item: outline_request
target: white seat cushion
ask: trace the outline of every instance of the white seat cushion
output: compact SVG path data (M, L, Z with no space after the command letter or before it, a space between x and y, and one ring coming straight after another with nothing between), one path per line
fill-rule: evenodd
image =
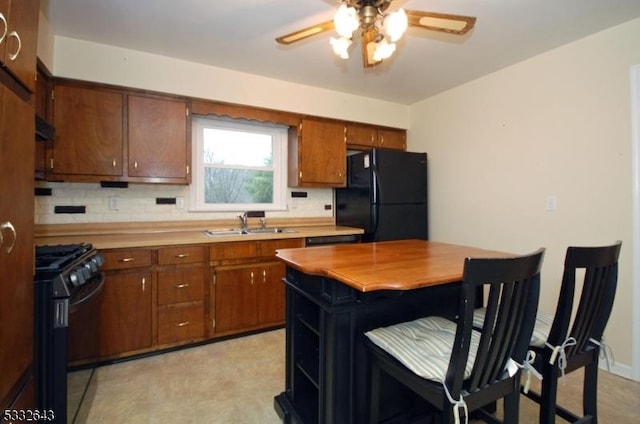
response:
M456 323L441 317L434 316L419 319L390 326L378 328L365 333L371 341L394 357L416 374L426 379L444 383L447 370L449 363L456 331ZM480 333L472 331L470 351L464 374L465 379L469 377L474 365L480 337Z
M543 347L547 341L553 321L554 315L539 311L537 315L534 329L530 343L530 346L537 347ZM486 308L479 308L474 311L474 317L473 324L475 328L482 328L485 318Z

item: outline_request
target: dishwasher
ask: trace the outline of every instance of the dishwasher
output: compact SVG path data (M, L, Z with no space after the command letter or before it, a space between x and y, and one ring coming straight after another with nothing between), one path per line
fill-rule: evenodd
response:
M353 243L359 243L361 240L361 234L351 234L347 235L339 235L321 236L305 237L305 246L310 247L328 245L344 244Z

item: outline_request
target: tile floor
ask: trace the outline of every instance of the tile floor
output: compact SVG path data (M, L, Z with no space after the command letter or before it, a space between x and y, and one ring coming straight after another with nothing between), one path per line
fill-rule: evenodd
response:
M223 424L268 424L280 422L273 406L273 397L284 390L284 330L277 330L259 334L101 367L96 368L76 419L69 421L75 424L105 424L109 423L134 424L138 423L153 424L179 423L184 424ZM72 378L81 384L91 370L73 373Z
M86 394L73 424L164 424L169 423L192 424L273 424L280 422L273 408L273 397L284 389L284 330L276 330L258 334L97 368L93 374ZM640 384L602 371L599 378L599 421L604 424L624 424L637 422L637 412L640 407ZM559 395L563 405L579 411L582 379L581 371L567 376L564 384L560 384ZM528 399L521 397L521 424L537 424L537 405ZM77 403L92 370L73 372L70 379L76 383L75 395L70 392L71 403ZM557 424L566 423L558 418ZM536 387L535 379L531 387Z

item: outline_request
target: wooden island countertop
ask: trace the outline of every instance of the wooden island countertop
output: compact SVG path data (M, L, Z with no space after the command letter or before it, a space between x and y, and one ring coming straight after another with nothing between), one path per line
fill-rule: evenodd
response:
M465 257L502 257L513 256L507 253L477 248L430 241L413 240L324 246L300 249L282 249L277 251L276 256L288 265L306 274L323 276L337 280L361 292L368 292L378 290L411 290L436 285L461 281Z

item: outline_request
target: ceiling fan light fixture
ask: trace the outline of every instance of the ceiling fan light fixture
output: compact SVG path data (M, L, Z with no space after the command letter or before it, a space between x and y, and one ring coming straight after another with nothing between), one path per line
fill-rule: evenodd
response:
M355 8L349 7L345 4L341 4L336 12L333 20L336 31L342 37L347 39L351 38L354 31L358 29L359 25L359 17Z
M348 38L342 37L338 38L332 37L330 39L330 43L332 47L335 54L341 58L345 60L349 58L348 47L352 44L352 40Z
M383 24L384 33L388 36L392 43L394 43L399 40L406 30L408 26L408 19L405 11L402 8L385 16Z

